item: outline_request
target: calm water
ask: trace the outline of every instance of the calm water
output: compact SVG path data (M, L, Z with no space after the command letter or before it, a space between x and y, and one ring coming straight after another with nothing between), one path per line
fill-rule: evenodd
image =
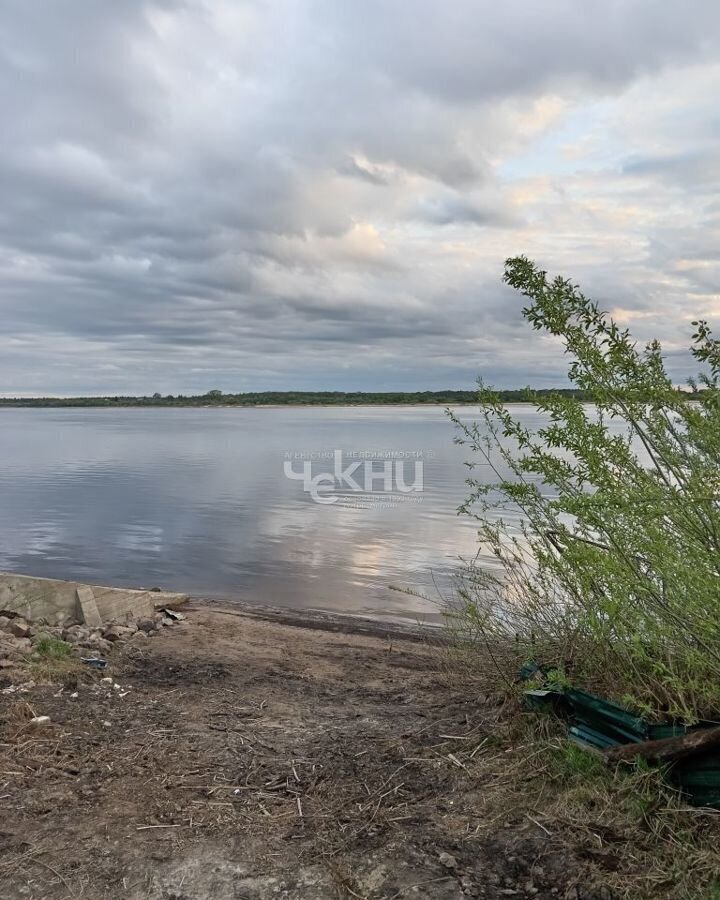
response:
M437 606L392 589L396 587L423 591L435 598L448 589L460 558L476 554L474 523L455 514L466 493L466 449L453 444L454 429L440 408L365 408L50 410L0 410L0 570L124 586L156 587L272 605L324 609L363 614L435 618ZM308 456L311 476L333 472L332 451L343 450L345 466L379 450L385 459L405 453L403 480L413 485L416 460L423 460L423 491L404 493L397 490L397 463L389 462L391 483L364 484L362 463L354 476L360 492L320 485L318 496L333 503L316 503L302 480L285 477L285 462L299 475ZM475 411L466 407L460 414L473 419ZM389 494L367 491L389 486ZM521 415L536 418L529 407ZM372 468L384 472L382 460Z

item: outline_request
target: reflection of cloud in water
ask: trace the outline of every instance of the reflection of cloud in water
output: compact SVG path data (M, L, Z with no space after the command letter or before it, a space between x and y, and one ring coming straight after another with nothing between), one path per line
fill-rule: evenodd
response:
M59 524L51 523L39 523L23 532L10 533L3 541L0 553L0 567L7 567L16 554L23 552L31 556L43 556L51 553L62 535L62 529Z
M164 530L162 527L136 524L138 525L127 526L117 538L118 547L125 550L144 553L160 553L163 549Z
M434 604L391 590L392 585L436 595L435 584L447 593L460 558L473 559L477 551L476 523L455 513L467 493L466 449L453 444L453 429L439 408L408 409L120 410L4 410L0 438L0 567L42 575L132 585L157 585L211 596L238 597L251 602L394 615L433 614ZM283 477L283 458L288 447L421 449L433 455L426 467L422 502L385 506L371 498L367 508L313 503L300 482Z

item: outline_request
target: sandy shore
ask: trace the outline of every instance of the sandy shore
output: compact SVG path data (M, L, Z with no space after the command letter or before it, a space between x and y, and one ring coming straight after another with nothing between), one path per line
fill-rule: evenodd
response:
M389 900L403 898L607 898L585 858L540 818L535 797L522 786L510 806L503 783L512 754L527 752L506 742L495 704L453 675L443 648L412 630L320 615L310 617L202 604L188 608L186 622L116 652L106 672L83 671L63 685L37 684L21 691L12 672L0 671L0 795L4 812L0 826L0 895L4 898L126 898L130 900L206 900L279 898ZM41 729L29 726L30 715L48 715L52 723Z

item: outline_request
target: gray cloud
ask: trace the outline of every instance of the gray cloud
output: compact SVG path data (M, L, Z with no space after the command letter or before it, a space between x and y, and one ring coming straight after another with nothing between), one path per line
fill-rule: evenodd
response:
M305 388L429 388L470 385L478 373L505 385L561 380L564 362L520 322L521 300L500 285L503 258L523 251L575 277L646 336L664 337L679 374L687 367L679 348L690 315L720 313L717 290L717 95L720 9L708 0L658 5L647 0L616 0L603 6L555 0L535 4L384 0L380 2L191 0L109 3L61 0L35 5L8 0L0 29L0 105L6 134L0 162L0 393L97 393Z

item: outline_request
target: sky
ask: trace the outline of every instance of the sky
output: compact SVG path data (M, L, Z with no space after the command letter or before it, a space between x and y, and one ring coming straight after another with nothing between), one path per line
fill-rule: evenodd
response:
M505 258L526 253L551 273L569 276L641 340L661 339L673 378L680 382L694 371L687 353L694 318L720 323L720 8L716 0L299 0L3 0L0 11L0 394L8 396L234 392L260 390L431 390L472 387L478 376L499 387L563 385L568 364L556 342L533 331L522 318L523 298L501 283Z

